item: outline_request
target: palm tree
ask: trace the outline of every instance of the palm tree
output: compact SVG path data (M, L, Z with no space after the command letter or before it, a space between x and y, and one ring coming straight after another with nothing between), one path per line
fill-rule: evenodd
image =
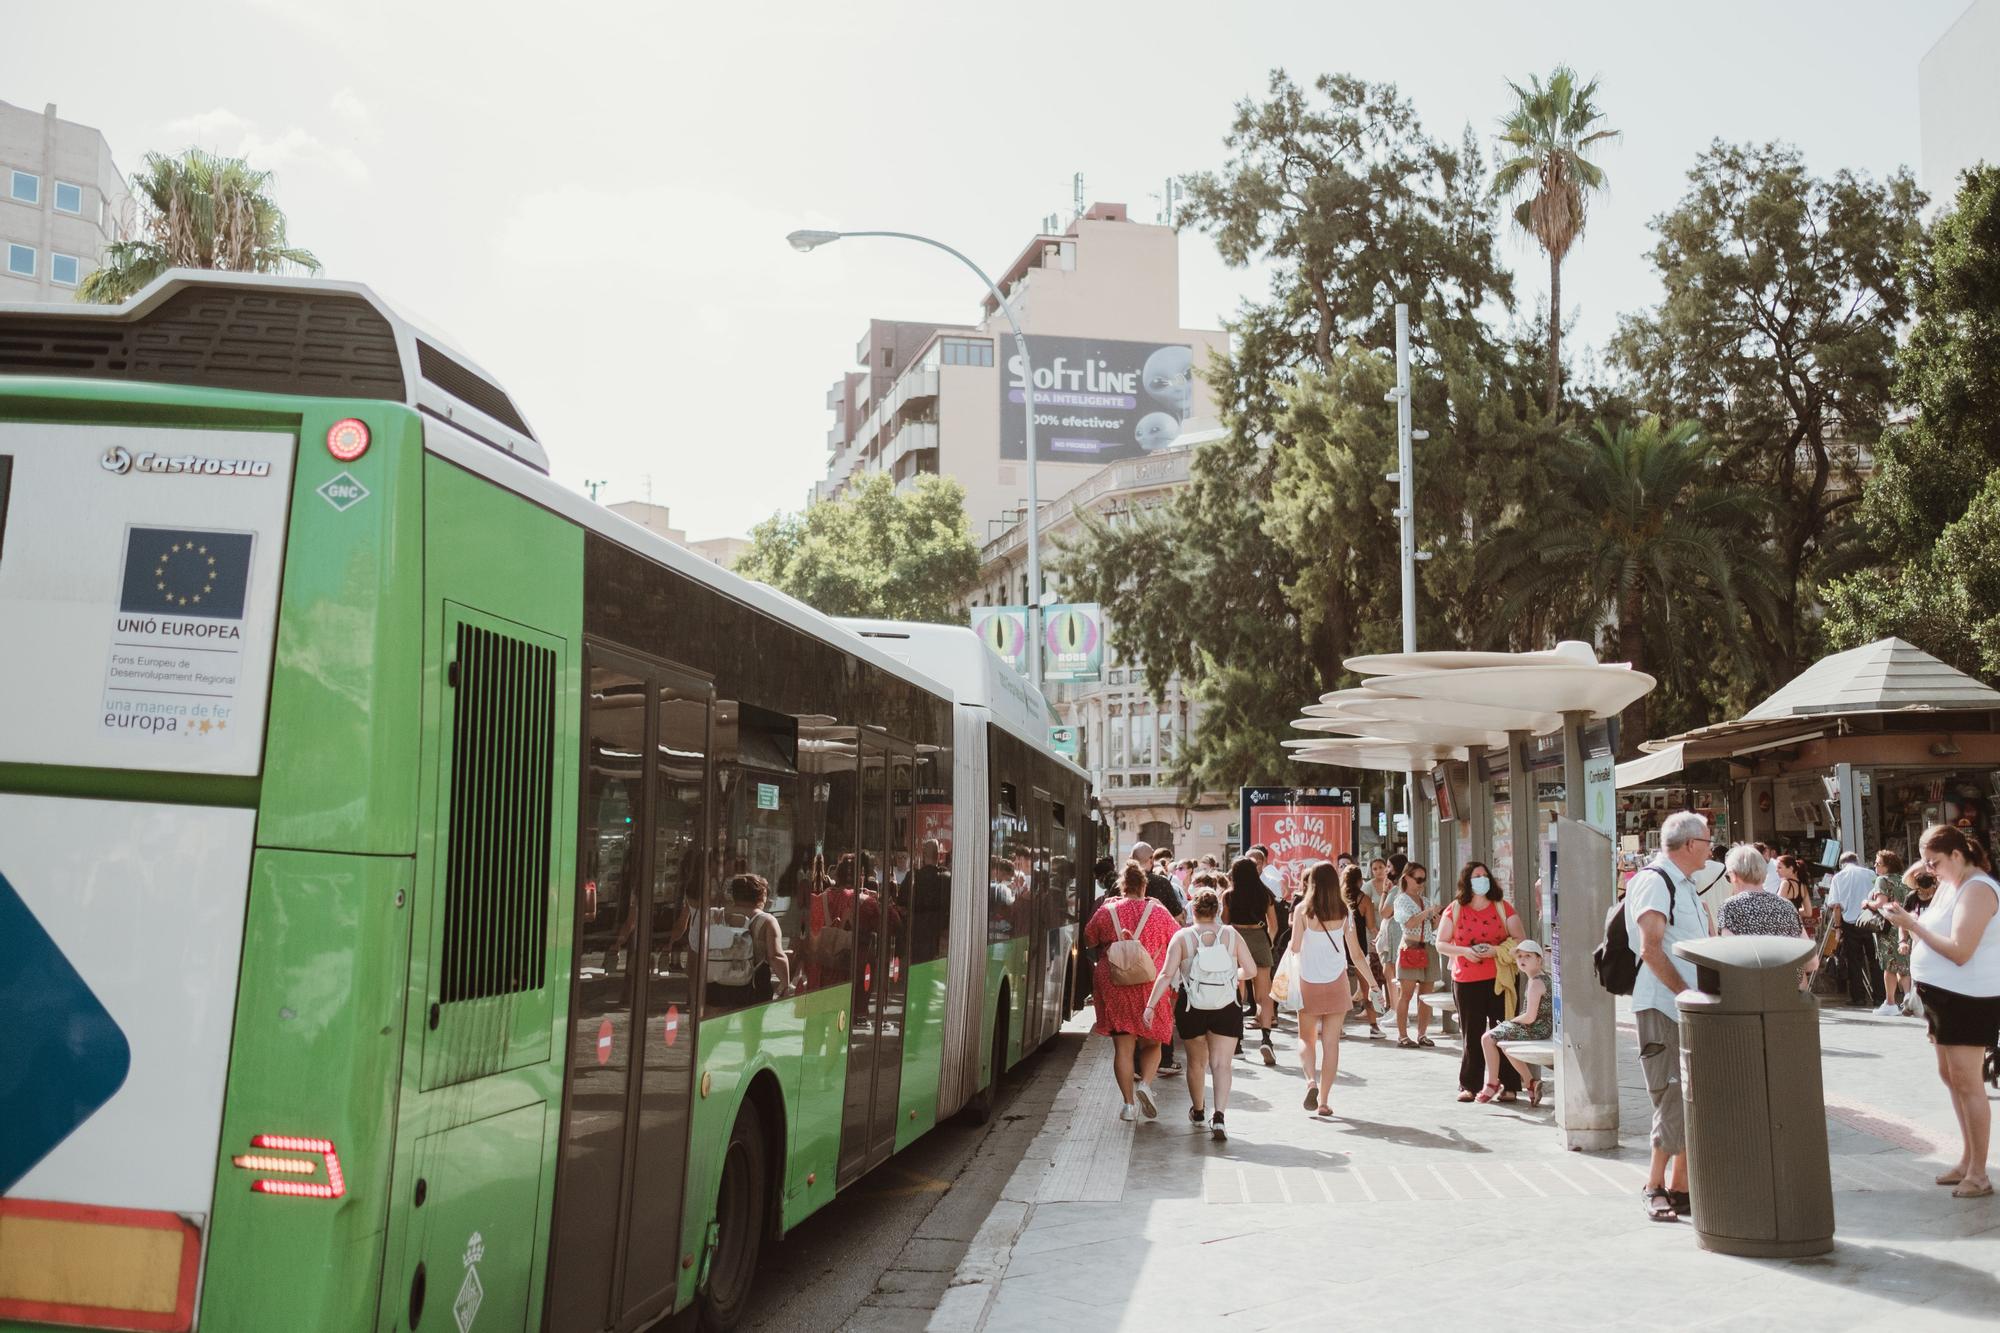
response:
M288 244L285 217L269 195L272 173L251 168L242 158L223 157L192 147L176 157L147 153L143 170L132 177L133 190L143 199L144 236L108 246L104 264L88 276L77 290L79 300L111 304L127 299L168 268L185 267L266 273L298 268L314 273L321 267L312 252Z
M1595 79L1580 87L1574 70L1558 65L1545 86L1538 76L1530 76L1528 88L1508 82L1518 102L1502 122L1503 157L1491 187L1495 196L1520 197L1513 216L1518 227L1533 235L1550 260L1549 353L1548 411L1554 415L1560 402L1560 272L1565 256L1584 231L1591 196L1607 185L1605 171L1587 158L1593 144L1619 136L1620 131L1596 127L1604 115L1593 102L1599 85Z
M1708 447L1690 421L1668 426L1656 417L1614 427L1599 419L1591 437L1572 435L1548 457L1553 482L1533 511L1517 514L1485 540L1475 565L1493 595L1489 623L1503 628L1538 607L1571 636L1595 639L1605 627L1615 628L1616 654L1637 669L1681 678L1701 654L1732 651L1745 656L1749 636L1732 632L1742 615L1770 615L1777 596L1777 579L1758 542L1771 503L1760 490L1719 479ZM1623 715L1622 746L1627 755L1649 736L1648 701L1642 697ZM1701 623L1722 626L1721 642L1695 641ZM1675 642L1674 655L1655 664L1653 646L1663 638Z

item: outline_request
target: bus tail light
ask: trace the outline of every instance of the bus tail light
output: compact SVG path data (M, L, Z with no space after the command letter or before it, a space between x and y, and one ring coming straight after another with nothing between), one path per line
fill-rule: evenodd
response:
M259 1134L251 1139L251 1147L282 1152L311 1154L321 1159L325 1168L325 1179L316 1181L257 1178L250 1183L252 1192L315 1199L336 1199L345 1195L345 1183L335 1144L325 1139ZM321 1164L308 1157L276 1157L254 1154L243 1154L231 1157L232 1166L245 1170L296 1175L313 1175Z
M371 436L365 423L355 418L347 418L336 422L327 430L326 443L329 452L337 461L350 462L362 457L369 446Z

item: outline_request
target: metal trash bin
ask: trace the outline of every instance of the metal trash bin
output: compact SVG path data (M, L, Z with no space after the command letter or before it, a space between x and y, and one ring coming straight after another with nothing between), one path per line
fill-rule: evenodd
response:
M1677 943L1674 951L1697 966L1697 987L1678 996L1685 1064L1683 1074L1693 1218L1703 1248L1749 1257L1800 1257L1831 1251L1834 1227L1816 999L1799 988L1800 966L1815 947L1810 940L1770 936L1706 937Z

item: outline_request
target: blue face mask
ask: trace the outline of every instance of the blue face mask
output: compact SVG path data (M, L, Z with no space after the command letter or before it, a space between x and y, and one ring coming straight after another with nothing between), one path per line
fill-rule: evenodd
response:
M1489 877L1482 875L1472 877L1471 883L1473 890L1476 895L1491 897L1497 896L1497 888Z

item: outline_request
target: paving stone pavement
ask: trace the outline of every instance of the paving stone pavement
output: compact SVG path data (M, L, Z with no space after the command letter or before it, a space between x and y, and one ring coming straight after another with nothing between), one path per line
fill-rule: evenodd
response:
M1280 1067L1238 1058L1224 1145L1189 1127L1181 1079L1159 1080L1160 1118L1134 1125L1117 1120L1108 1040L1091 1038L1043 1129L980 1230L928 1323L937 1332L1185 1327L1193 1320L1254 1329L1304 1328L1386 1317L1420 1326L1525 1317L1554 1328L1671 1324L1813 1330L1995 1328L2000 1316L2000 1198L1956 1201L1929 1181L1956 1150L1957 1135L1920 1022L1834 1007L1823 1011L1820 1036L1837 1234L1834 1252L1811 1260L1746 1260L1699 1249L1692 1225L1651 1223L1641 1209L1649 1110L1626 1017L1620 1037L1621 1145L1615 1154L1563 1152L1549 1105L1456 1103L1456 1040L1412 1052L1348 1028L1330 1123L1307 1115L1292 1040L1282 1035Z

